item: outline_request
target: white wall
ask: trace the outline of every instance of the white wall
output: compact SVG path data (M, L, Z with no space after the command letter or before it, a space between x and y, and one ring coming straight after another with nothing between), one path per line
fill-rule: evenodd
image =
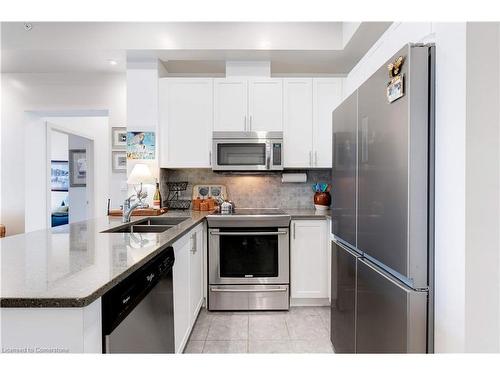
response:
M499 300L500 286L499 254L500 202L500 122L498 105L500 101L500 31L498 23L467 23L467 86L466 109L467 114L466 131L466 184L465 188L466 200L466 229L465 233L466 245L465 261L466 339L466 351L471 352L498 352L500 348Z
M1 201L0 222L6 225L9 234L23 233L26 201L22 191L26 185L31 183L35 176L25 174L26 169L25 152L28 147L38 147L41 140L26 130L28 125L40 116L25 111L74 111L107 110L109 114L109 126L124 126L126 122L126 82L124 74L2 74L2 107L1 120L2 124L1 153ZM119 205L126 193L121 191L119 183L115 183L109 191L114 205ZM110 160L111 155L102 155L102 160ZM34 161L35 165L46 158L40 157ZM104 215L106 211L96 210L96 214ZM116 182L123 178L126 174L120 174ZM104 200L108 197L99 197Z
M154 160L127 160L127 175L130 174L135 164L140 163L148 165L154 177L159 179L159 172L158 161L160 149L159 138L158 118L159 112L158 108L159 102L158 90L159 80L159 69L164 69L157 59L152 61L130 62L127 65L127 131L150 131L155 132L155 137L156 147ZM156 187L152 184L148 184L143 187L147 189L148 195L146 202L152 205L152 198ZM131 185L129 186L129 195L136 193Z
M499 213L498 185L500 178L498 154L499 143L498 124L498 69L498 36L483 30L477 30L472 38L467 23L394 23L353 69L345 80L343 96L348 96L407 42L434 42L436 46L436 91L435 236L435 352L491 351L499 350L499 259L498 231ZM482 69L482 78L476 82L477 68ZM496 70L488 80L491 69ZM491 262L487 268L485 262Z
M342 45L344 49L347 44L348 44L350 40L361 24L361 22L342 22Z
M25 169L26 177L31 182L25 185L26 231L30 231L49 227L46 202L47 176L43 155L46 155L46 146L45 142L46 132L46 124L52 128L73 134L77 134L93 141L94 157L89 156L90 169L94 177L93 190L89 192L89 211L94 213L94 216L106 216L107 199L110 193L111 158L109 157L111 146L110 136L107 117L38 117L26 124L26 129L32 137L36 137L40 141L31 143L25 151L25 157L26 165ZM70 199L70 219L72 215L72 204ZM78 208L76 214L78 220Z

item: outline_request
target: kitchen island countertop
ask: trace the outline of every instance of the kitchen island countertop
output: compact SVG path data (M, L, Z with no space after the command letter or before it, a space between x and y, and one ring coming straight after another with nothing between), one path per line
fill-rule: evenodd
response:
M0 239L1 273L0 307L83 307L90 304L177 240L202 221L209 212L179 211L171 211L161 216L168 217L186 217L186 220L162 233L102 233L103 231L122 225L120 217L103 217L43 230L29 232ZM131 222L141 220L145 217L133 217Z

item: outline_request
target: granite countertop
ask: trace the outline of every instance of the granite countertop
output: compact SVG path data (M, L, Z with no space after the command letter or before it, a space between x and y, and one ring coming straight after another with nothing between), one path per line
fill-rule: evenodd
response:
M320 211L313 208L309 209L284 209L284 211L288 213L292 218L293 219L316 219L320 220L328 218L331 218L331 210L326 210Z
M103 217L52 228L7 237L0 239L1 273L0 307L82 307L90 304L147 262L203 220L210 212L172 211L161 216L172 217L188 217L185 221L162 233L103 233L101 232L121 225L121 217ZM132 222L145 218L133 217Z
M112 288L202 221L211 212L183 211L170 211L161 216L170 217L187 217L185 221L162 233L101 233L107 230L122 225L120 217L103 217L52 228L7 237L0 239L1 273L0 307L83 307L91 303ZM331 216L331 211L318 211L312 209L283 209L294 219L325 219ZM132 222L144 219L144 217L133 217Z

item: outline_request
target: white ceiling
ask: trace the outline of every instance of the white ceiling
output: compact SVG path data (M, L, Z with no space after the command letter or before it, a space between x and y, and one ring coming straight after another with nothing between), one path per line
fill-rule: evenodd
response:
M281 23L265 22L225 22L116 23L65 23L48 22L32 24L32 30L26 31L23 23L2 23L2 72L26 73L31 72L123 72L126 68L126 61L154 58L162 60L168 71L173 74L224 74L224 60L271 60L272 74L346 74L390 25L386 22L365 23L319 22L285 22ZM113 66L108 63L112 59L119 63Z

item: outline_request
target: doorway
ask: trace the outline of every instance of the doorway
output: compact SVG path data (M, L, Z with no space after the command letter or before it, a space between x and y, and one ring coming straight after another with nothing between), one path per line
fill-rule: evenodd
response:
M54 124L46 121L47 135L47 159L49 175L48 195L49 221L50 226L54 227L80 221L86 220L92 216L93 206L88 202L92 202L93 182L93 140L61 128Z

